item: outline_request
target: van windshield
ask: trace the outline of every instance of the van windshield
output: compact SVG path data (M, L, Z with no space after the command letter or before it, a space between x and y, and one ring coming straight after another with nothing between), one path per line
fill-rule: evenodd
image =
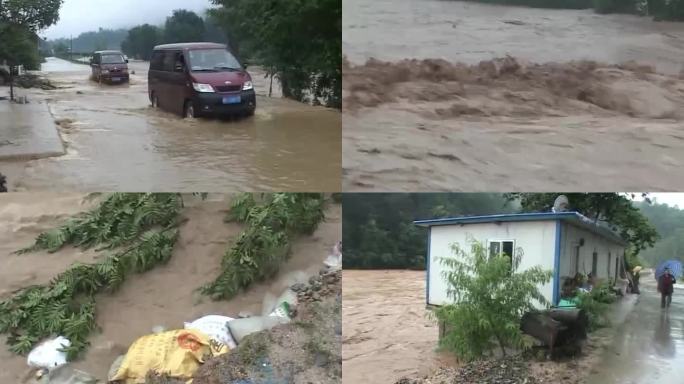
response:
M119 54L103 54L101 57L101 63L104 64L121 64L125 63L123 55Z
M224 49L201 49L197 50L189 50L189 62L191 71L195 72L200 71L231 71L240 70L241 66L235 57L231 53Z

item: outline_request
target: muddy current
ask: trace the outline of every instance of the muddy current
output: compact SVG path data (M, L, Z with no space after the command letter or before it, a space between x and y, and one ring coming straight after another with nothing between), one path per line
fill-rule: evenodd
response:
M258 107L253 118L227 120L207 119L185 120L173 114L151 108L147 93L147 62L132 61L129 66L132 73L130 84L116 85L99 84L89 79L90 67L49 57L42 67L42 73L59 89L51 90L20 90L30 101L47 103L66 148L66 155L26 162L1 163L2 172L8 175L10 187L14 190L54 189L87 191L118 190L190 191L315 190L319 191L340 190L340 168L341 116L338 111L304 104L282 98L277 81L273 85L273 94L269 97L270 81L259 68L248 68L254 79Z
M383 1L351 0L345 4L343 44L345 57L344 72L343 186L350 190L469 190L629 190L645 185L660 190L681 187L684 140L680 127L684 118L684 81L679 78L684 60L684 23L658 23L646 18L622 15L597 15L590 11L548 10L487 5L454 1L411 0Z
M182 212L184 223L180 228L180 236L169 263L142 274L130 276L116 293L98 295L96 313L99 330L92 333L89 340L91 345L80 360L72 363L74 367L105 381L110 366L117 356L126 353L129 345L138 338L151 333L157 325L169 330L182 328L184 322L212 314L236 317L242 311L257 315L261 314L265 303L280 295L291 284L304 281L318 273L331 249L341 237L341 208L334 204L328 207L325 220L312 235L299 238L293 242L292 255L273 279L254 285L243 293L228 301L213 301L196 292L198 288L214 279L220 269L221 257L242 230L240 224L223 222L232 197L228 195L210 194L206 201L194 196L184 196L185 207ZM95 261L103 254L67 247L54 254L39 252L17 255L13 252L29 245L40 232L57 226L70 216L93 207L98 200L81 194L37 193L12 193L0 195L0 263L4 266L0 271L0 300L22 288L36 284L44 284L76 262L86 263ZM0 338L0 383L21 383L31 372L24 356L18 356L8 351L3 334Z

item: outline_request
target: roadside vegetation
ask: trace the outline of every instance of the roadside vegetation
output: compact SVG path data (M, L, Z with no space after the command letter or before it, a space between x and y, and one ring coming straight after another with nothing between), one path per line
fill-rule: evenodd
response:
M594 330L611 325L607 316L606 316L611 304L618 300L616 295L612 290L610 284L604 282L598 285L588 293L579 293L578 295L577 308L584 310L588 317L589 321L589 329Z
M277 193L258 196L247 192L235 200L227 220L244 223L246 227L223 257L221 273L215 280L202 288L203 293L215 299L230 299L254 283L272 277L289 257L291 241L298 235L312 233L324 218L324 206L325 200L322 194L290 193Z
M546 271L537 266L521 271L517 271L523 255L522 249L515 250L515 255L504 255L490 258L485 245L471 238L470 252L458 244L452 246L453 256L438 259L447 268L442 274L448 285L448 296L453 300L453 304L444 305L435 310L434 316L446 324L444 337L440 339L440 347L454 353L460 358L467 361L493 355L493 349L498 348L502 355L506 356L508 350L522 350L529 347L520 327L521 318L527 312L535 310L534 303L548 304L538 287L550 281L552 276L551 271Z
M95 294L116 291L130 274L144 272L166 262L170 259L177 237L178 215L182 206L181 196L174 194L155 194L117 193L108 197L95 209L75 217L62 226L42 233L38 236L34 245L17 252L22 253L44 250L54 253L67 245L82 249L95 248L108 251L97 262L90 264L75 264L46 284L33 286L23 289L0 303L0 332L8 335L7 341L12 352L19 354L26 354L42 339L56 334L66 336L71 342L71 346L66 349L69 360L73 359L88 346L88 336L96 327Z
M56 23L59 18L59 10L62 4L62 0L14 0L12 1L0 1L0 64L4 63L10 68L7 74L0 73L4 79L5 75L10 84L10 100L14 99L13 79L19 66L23 66L27 69L37 69L41 61L38 51L40 39L38 32Z

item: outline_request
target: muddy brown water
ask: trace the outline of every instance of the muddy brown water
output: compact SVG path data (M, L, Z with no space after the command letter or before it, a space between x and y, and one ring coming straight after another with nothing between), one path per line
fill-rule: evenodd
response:
M342 351L344 384L365 383L385 383L390 384L405 376L413 377L426 375L440 366L455 365L454 359L436 352L438 333L437 323L429 318L425 303L425 271L391 271L383 270L369 271L343 270L343 338Z
M101 330L90 337L91 346L82 360L74 362L73 366L104 380L111 364L118 355L125 353L129 345L139 337L151 333L154 327L160 325L170 329L183 328L183 321L191 321L204 315L215 314L236 317L242 310L261 315L263 303L279 295L289 285L318 273L331 248L341 237L340 205L331 205L326 212L326 219L312 236L299 238L293 244L291 259L282 267L278 275L271 280L254 286L232 300L214 302L197 294L196 289L212 280L219 270L222 255L241 230L240 225L223 223L231 197L222 195L210 195L206 202L191 196L185 196L186 207L182 213L188 220L180 227L180 236L172 257L168 264L143 274L131 276L116 293L97 296L97 322ZM93 203L78 194L54 194L13 193L0 195L0 263L4 266L0 271L0 298L22 287L47 281L76 261L84 262L95 260L98 255L91 251L83 252L68 248L53 254L42 252L19 255L11 254L16 250L29 245L40 231L53 227L69 216L86 209ZM20 383L29 372L25 357L15 355L8 351L3 336L0 340L0 383Z
M31 100L46 100L55 120L59 122L59 130L67 150L66 156L22 162L0 164L12 190L41 190L118 191L144 190L163 191L222 191L283 190L331 191L340 189L341 114L335 110L307 105L282 98L276 81L273 97L268 97L269 82L258 68L249 69L254 78L258 105L253 118L227 120L209 119L185 120L173 114L151 109L147 93L147 63L133 61L129 67L136 72L128 85L101 85L89 79L90 68L86 65L76 64L55 58L48 58L42 69L46 76L60 88L56 90L20 90Z
M640 17L623 15L598 15L589 10L552 10L488 5L454 1L420 0L349 0L344 7L343 50L351 64L344 71L343 184L344 190L373 191L584 190L611 191L644 187L656 190L678 189L684 185L684 141L681 135L682 118L676 111L682 110L682 80L677 77L684 62L684 23L663 23ZM450 79L413 76L425 62L408 63L408 72L394 72L402 59L441 59L453 65L472 65L509 55L528 66L555 66L559 73L572 72L573 60L598 60L598 70L608 76L593 82L591 70L582 85L582 77L565 78L546 86L546 73L505 77L490 86ZM615 72L610 66L631 60L639 64ZM651 65L657 74L644 75L638 65ZM581 90L573 95L558 95L565 86ZM389 63L362 65L372 57Z

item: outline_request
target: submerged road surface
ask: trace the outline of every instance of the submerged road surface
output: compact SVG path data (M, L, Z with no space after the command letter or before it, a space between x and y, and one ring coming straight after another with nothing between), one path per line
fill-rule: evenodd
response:
M257 93L257 108L255 117L228 121L204 119L189 121L167 112L151 109L147 94L147 62L130 62L130 69L134 71L129 85L101 85L89 79L90 68L86 65L75 64L55 58L49 58L41 70L60 89L52 90L19 90L20 94L27 95L31 102L46 102L57 124L67 152L64 156L22 162L0 162L0 171L8 176L10 188L14 190L48 189L90 191L203 191L288 190L326 191L339 190L341 161L341 114L334 110L311 106L281 98L276 85L273 97L268 97L269 83L258 69L251 70Z
M675 289L671 308L667 310L660 310L660 296L656 290L655 282L652 276L642 276L641 294L637 305L624 323L616 329L616 336L587 380L587 384L647 384L651 383L668 384L679 384L684 382L681 371L684 366L684 289Z

